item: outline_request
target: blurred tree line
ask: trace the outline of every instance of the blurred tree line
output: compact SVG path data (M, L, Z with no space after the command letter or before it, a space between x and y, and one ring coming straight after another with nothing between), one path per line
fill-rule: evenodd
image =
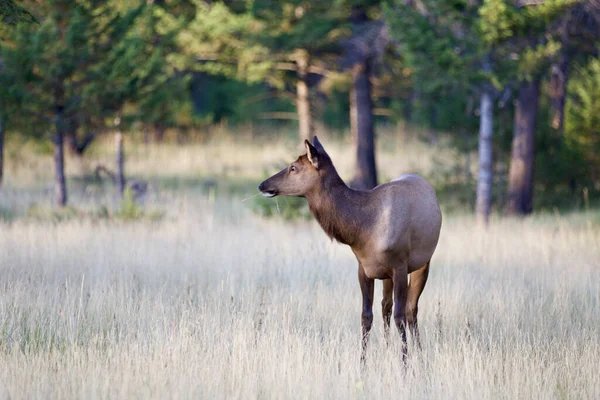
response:
M355 150L356 166L352 187L364 189L377 185L375 162L375 122L378 118L451 134L461 152L478 151L476 213L481 222L487 222L498 177L505 174L498 160L509 160L506 204L496 204L508 214L523 215L532 212L534 187L563 192L565 196L577 196L583 187L599 188L600 182L600 68L598 40L600 33L600 1L594 0L334 0L330 2L297 0L209 1L194 0L114 1L84 0L1 0L0 13L0 155L5 131L52 141L54 148L57 204L66 205L67 196L64 173L64 148L80 156L98 135L111 131L141 130L159 142L167 129L187 130L225 121L235 124L264 119L297 120L300 139L310 138L321 126L333 131L350 127Z

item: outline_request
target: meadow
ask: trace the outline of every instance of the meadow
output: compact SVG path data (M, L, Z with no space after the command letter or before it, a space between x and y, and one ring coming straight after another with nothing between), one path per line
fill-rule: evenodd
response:
M411 344L406 368L401 360L398 334L390 346L385 345L380 307L381 283L376 283L375 318L365 370L359 368L361 302L356 263L350 249L329 240L312 219L282 217L289 201L255 198L257 182L300 154L294 140L263 140L229 137L184 145L128 145L127 174L149 180L149 189L138 218L118 218L121 204L112 185L87 179L98 162L111 166L113 154L110 140L100 142L84 160L67 159L71 208L59 213L52 208L51 159L26 145L14 145L9 151L6 185L0 189L0 326L0 399L62 398L245 398L580 399L600 399L600 214L592 209L570 214L541 213L525 219L505 219L495 214L488 229L478 228L471 216L444 196L442 233L419 309L422 349ZM396 138L390 134L379 141L378 166L384 180L406 172L418 172L436 182L452 180L463 163L441 139L435 146L412 137ZM347 142L327 136L323 141L344 178L349 177L353 159ZM256 205L280 210L267 219L252 211Z

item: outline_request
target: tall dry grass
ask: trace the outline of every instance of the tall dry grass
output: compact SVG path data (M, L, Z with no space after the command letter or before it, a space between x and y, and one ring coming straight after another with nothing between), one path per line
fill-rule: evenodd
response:
M247 216L222 219L207 211L157 223L93 223L84 221L50 224L20 222L0 226L1 281L0 288L0 381L11 398L445 398L557 398L600 398L600 308L599 227L550 217L531 221L496 221L488 231L473 229L471 219L447 219L419 310L423 349L411 348L407 368L403 368L397 341L389 348L383 343L381 315L376 297L375 321L366 372L359 369L360 293L356 280L356 264L349 250L327 240L314 223L285 223L279 220L265 221Z
M200 141L192 140L184 144L169 142L158 144L143 144L138 136L125 136L125 173L127 178L143 179L150 182L146 203L148 207L159 208L171 214L180 214L182 194L204 195L207 184L217 183L221 186L234 186L221 201L236 201L256 194L256 185L265 178L294 160L304 149L295 137L277 135L277 132L269 131L263 137L252 137L243 132L219 132ZM446 184L452 179L462 180L465 159L448 145L448 138L441 136L435 145L424 141L414 133L387 129L380 132L378 139L377 161L380 180L386 181L408 172L419 173L431 180ZM14 140L7 143L4 183L0 187L0 220L5 213L20 216L29 214L32 207L47 210L54 205L54 170L51 152L40 153L40 144L18 142ZM116 154L113 135L107 134L98 139L83 158L67 153L65 165L70 206L85 210L106 206L113 209L119 206L119 196L106 175L101 174L104 184L100 185L94 180L96 167L101 165L114 172L116 168ZM355 159L350 140L330 134L321 137L332 157L343 179L351 179Z
M157 194L149 203L172 209L163 220L126 223L113 220L76 219L58 223L27 219L0 224L0 398L319 398L511 399L518 398L600 399L600 227L596 215L540 216L523 220L493 220L489 230L476 229L470 217L446 216L428 282L420 304L421 350L411 346L407 366L402 365L397 335L389 349L383 341L379 282L375 304L375 322L365 371L360 371L360 292L356 279L356 262L348 248L329 241L314 222L286 222L279 218L264 220L250 215L240 197L212 199L203 193L185 192ZM287 162L296 151L291 143L249 147L214 143L187 150L157 149L153 156L130 157L130 171L156 176L233 164L239 166L242 179L256 179L280 157ZM402 156L384 151L379 160L389 167L398 160L400 173L412 158L417 169L433 168L434 150L419 157L399 152ZM46 197L32 181L32 186L10 183L2 202L41 201ZM332 155L342 171L348 168L342 144L332 144Z
M260 178L275 168L290 163L303 148L295 137L277 135L277 131L267 131L263 137L252 137L244 132L231 132L225 131L212 135L200 141L194 139L181 145L172 142L143 144L138 136L125 136L126 171L128 175L148 178L206 176L252 178ZM423 141L417 134L388 128L380 131L377 142L377 166L383 181L407 172L417 172L430 177L440 165L449 166L461 158L448 144L448 138L440 136L436 144ZM12 141L7 144L5 184L9 187L25 188L40 184L51 188L54 171L49 147L45 155L39 155L39 145ZM107 134L97 139L84 158L70 155L67 150L66 173L70 177L91 173L99 163L114 170L116 161L114 135ZM343 178L350 178L355 157L348 137L341 138L334 135L326 135L321 138Z

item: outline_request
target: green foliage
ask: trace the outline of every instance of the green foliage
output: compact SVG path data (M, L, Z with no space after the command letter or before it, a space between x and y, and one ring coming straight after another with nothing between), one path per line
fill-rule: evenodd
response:
M5 207L0 206L0 222L10 222L14 220L15 219L15 215L14 211L8 208L3 208Z
M174 62L170 57L174 49L174 41L181 24L177 19L166 14L160 7L142 2L134 7L125 7L114 2L78 0L52 0L44 3L39 11L43 18L38 26L17 25L10 36L10 43L2 45L1 51L4 67L0 76L0 83L8 93L0 107L4 114L18 117L14 124L22 131L32 131L40 136L56 129L93 131L112 124L117 116L125 125L141 120L148 123L162 122L168 125L173 123L175 111L187 84L185 80L175 76Z
M116 14L103 2L63 1L56 0L45 3L46 18L36 27L25 25L17 26L11 38L14 46L2 46L3 70L4 79L12 81L11 94L21 115L33 116L37 119L39 131L47 131L57 113L61 113L70 119L80 118L84 121L91 119L103 119L120 107L124 98L131 93L133 80L127 79L126 74L131 74L134 69L132 64L128 69L124 58L127 54L125 41L129 30L142 9L132 10L123 15Z
M428 10L426 14L420 10L399 0L387 5L385 15L393 36L398 41L402 55L408 66L414 69L414 77L425 93L432 93L451 84L456 87L470 84L466 79L470 74L466 71L478 70L480 66L476 60L480 55L479 40L475 33L475 9L467 3L432 0L424 1L423 6Z
M351 79L341 62L345 41L360 31L360 23L351 23L351 15L361 14L366 20L387 22L393 46L387 48L372 80L374 107L384 111L377 121L395 122L407 118L413 125L451 132L460 151L474 150L478 120L478 98L482 88L514 86L520 80L543 79L551 64L568 51L573 62L586 65L572 69L564 137L549 129L545 121L548 111L547 90L541 97L537 131L536 178L548 187L564 187L570 178L581 182L598 176L600 145L598 140L600 75L597 58L588 64L584 57L595 53L594 35L564 40L559 33L563 22L588 24L586 34L597 32L588 20L564 17L577 5L586 6L584 0L547 0L534 6L522 6L511 0L422 0L418 2L365 0L338 0L331 2L304 0L205 1L201 0L117 1L82 0L10 1L0 2L0 114L11 133L43 138L56 129L75 130L79 135L100 130L119 121L123 130L143 125L184 130L213 123L243 123L270 118L275 111L286 117L295 109L294 94L299 56L307 55L312 71L308 79L311 88L315 120L324 123L330 131L347 132ZM510 149L513 110L510 106L495 115L495 151L506 154ZM293 218L304 208L279 198L280 212ZM277 201L256 201L260 215L277 215ZM123 204L118 217L137 219L135 204ZM45 155L52 151L50 141L39 141ZM107 209L99 212L100 218L118 218Z
M484 0L478 11L478 18L476 22L476 28L483 43L488 46L493 46L503 42L513 36L514 32L514 26L515 22L520 16L514 7L503 0Z
M197 10L194 18L179 37L181 46L189 56L187 67L193 70L226 78L221 84L231 87L233 79L245 82L248 86L236 85L241 91L234 94L244 96L246 89L255 90L256 97L262 97L259 83L278 90L269 97L288 97L288 92L294 90L298 75L295 70L295 63L300 55L307 58L311 66L317 63L324 69L337 60L341 52L341 39L350 33L346 27L349 13L345 6L325 2L296 0L276 2L258 0L251 2L196 2ZM234 101L224 103L226 108L232 109L230 115L248 114L244 108L237 109ZM287 111L291 102L281 103L276 111ZM266 113L273 107L273 101L263 102Z
M146 7L144 13L139 17L134 29L135 33L127 45L128 56L124 59L134 59L136 76L134 76L135 86L124 116L125 120L129 122L140 122L151 125L167 127L174 126L182 127L193 125L189 96L185 95L188 90L190 78L188 74L182 74L178 69L182 56L177 42L179 34L185 29L186 23L183 17L177 17L167 10L154 4Z
M121 218L127 220L132 220L139 219L143 214L142 208L138 206L133 197L133 193L128 187L124 193L121 201L119 209L116 215Z
M566 108L565 135L568 147L581 156L582 160L586 162L588 168L596 177L600 177L600 96L600 60L592 59L587 65L576 70L569 83L568 91L570 98Z
M600 142L597 138L600 121L597 116L600 111L600 105L596 95L600 89L600 62L593 58L589 63L572 71L568 89L568 97L566 105L566 117L564 134L553 129L548 122L550 117L549 85L543 85L538 114L539 123L536 132L536 146L535 171L538 191L540 199L536 200L537 206L552 208L552 206L569 207L581 207L584 202L582 189L591 190L594 197L595 184L600 176L600 160L597 156L600 146Z
M157 210L147 210L135 200L133 191L128 187L123 194L123 197L119 204L119 208L112 214L106 207L98 209L97 216L102 216L105 218L112 218L124 221L136 221L140 220L153 221L159 221L165 216L164 212Z
M560 43L556 41L549 41L534 47L532 46L526 47L521 54L521 57L518 69L518 75L520 79L533 80L549 67L552 58L556 56L561 47Z
M212 4L202 1L196 1L196 16L179 36L179 43L184 52L188 55L187 62L182 67L217 75L246 80L250 82L257 82L265 79L267 70L271 68L273 61L268 59L268 49L257 43L253 43L248 40L250 36L259 32L262 27L260 22L256 20L247 12L237 13L224 3L218 2Z
M296 220L307 220L312 218L305 199L296 197L285 197L270 199L258 198L257 196L252 203L250 208L252 212L263 217L270 218L280 218L291 221Z
M57 223L72 220L83 218L84 213L74 207L70 206L62 207L57 209L47 207L34 203L27 210L25 217L28 219L43 222L50 222Z
M91 210L81 209L73 206L69 206L60 208L54 208L35 203L28 207L24 215L25 219L41 222L60 223L75 220L90 220L123 221L127 222L142 221L159 221L163 219L165 215L161 210L147 210L135 201L130 190L126 190L117 210L112 210L108 207L104 205L100 205ZM0 221L4 221L9 222L18 218L17 214L10 210L0 209Z
M437 129L461 132L466 128L473 132L476 121L473 100L480 85L496 76L492 74L485 75L482 70L483 59L490 51L490 46L482 39L480 29L482 24L480 15L481 9L469 2L432 0L424 1L422 5L427 12L399 0L387 3L385 9L385 17L390 27L391 34L396 40L406 67L409 68L413 91L419 95L413 103L413 121Z
M284 111L293 112L294 108L288 99L276 95L273 90L265 85L251 84L239 80L221 76L212 76L205 74L197 74L192 82L192 92L197 112L203 118L212 123L226 121L233 124L242 123L260 118L262 114L274 111Z
M436 96L443 91L466 94L484 83L492 82L499 90L516 77L520 79L532 79L543 72L561 48L560 42L547 38L547 28L576 0L551 0L540 6L515 8L514 2L507 0L485 0L481 3L462 1L424 0L418 8L401 0L388 2L386 9L386 16L393 35L397 39L407 64L414 69L413 79L415 87L427 96ZM482 69L487 58L492 66L488 72Z
M142 208L137 204L133 197L133 192L128 187L123 194L123 197L120 202L119 208L115 215L117 218L125 220L138 220L144 216L144 212Z
M555 193L567 189L569 181L574 179L578 180L582 178L582 168L583 166L581 158L574 149L568 146L564 136L560 134L550 126L547 122L550 118L550 106L549 102L545 96L541 96L538 112L538 119L540 122L537 127L535 140L537 151L535 162L535 168L536 180L540 183L538 187L538 192L544 197L550 197ZM549 90L547 86L542 88L545 93Z
M549 0L541 3L535 7L522 7L514 17L513 26L513 37L506 40L507 44L519 51L518 63L516 75L519 79L532 80L542 76L549 66L554 57L559 53L563 44L557 39L550 35L551 29L565 14L569 7L583 0Z
M34 16L25 8L20 5L14 0L2 0L0 3L0 27L3 25L14 25L19 23L28 22L37 22Z
M279 53L281 58L289 57L296 49L302 49L311 54L316 55L329 51L337 51L338 39L348 35L347 19L348 15L345 8L333 6L327 2L317 1L295 0L290 1L274 2L267 0L256 0L251 3L250 13L266 26L261 30L258 38L262 44L275 53Z

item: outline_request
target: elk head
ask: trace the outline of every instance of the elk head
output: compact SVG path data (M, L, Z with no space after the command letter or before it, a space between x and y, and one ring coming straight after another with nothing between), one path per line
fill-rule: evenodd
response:
M315 135L312 145L307 139L304 143L306 150L306 154L300 156L293 162L290 165L261 183L258 188L261 193L266 197L272 197L280 195L285 196L293 196L304 197L309 192L313 190L320 190L322 186L322 175L327 166L332 165L329 157Z

